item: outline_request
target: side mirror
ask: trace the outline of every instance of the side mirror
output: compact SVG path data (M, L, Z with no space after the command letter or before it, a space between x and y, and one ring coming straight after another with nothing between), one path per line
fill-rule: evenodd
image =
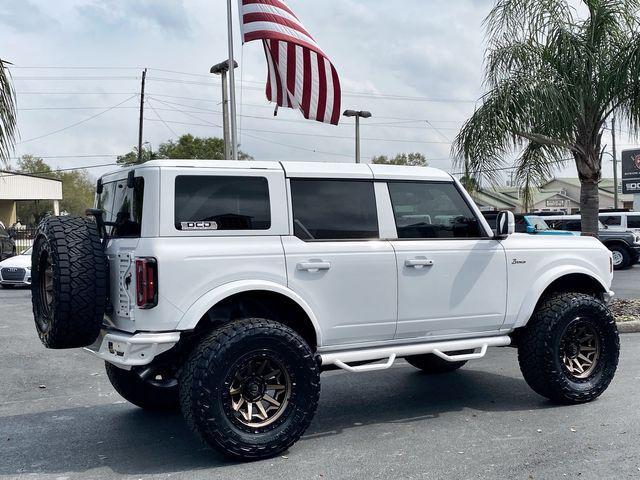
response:
M501 211L498 216L496 220L497 224L496 227L497 237L505 238L515 232L515 215L510 211Z

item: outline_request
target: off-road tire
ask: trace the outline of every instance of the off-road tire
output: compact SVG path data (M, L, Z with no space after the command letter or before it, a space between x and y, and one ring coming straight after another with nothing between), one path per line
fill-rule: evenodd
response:
M272 457L285 451L298 440L308 427L316 411L320 389L319 365L309 345L292 329L274 321L256 318L236 320L212 332L195 347L182 368L179 380L181 409L188 425L209 445L225 455L238 460L256 460ZM261 355L276 360L286 370L291 386L288 401L276 421L270 425L259 428L240 425L233 417L230 389L233 374L246 359Z
M107 265L96 224L85 217L47 217L39 225L33 247L32 258L32 304L37 332L43 344L49 348L58 349L84 347L93 343L99 335L104 316L107 294ZM48 266L50 265L48 287L43 287Z
M151 411L177 411L179 407L178 386L177 381L170 377L164 381L164 385L159 382L154 382L153 377L145 381L142 377L147 370L154 366L135 367L130 370L125 370L117 367L110 363L105 362L105 367L107 375L113 387L125 400L143 409Z
M630 268L632 264L632 259L630 251L626 247L615 245L608 248L613 252L618 253L622 256L622 261L617 265L614 264L614 270L622 270Z
M579 293L564 293L550 296L541 303L520 336L518 348L518 359L522 373L526 381L535 392L557 403L568 404L584 403L594 400L604 392L613 378L617 367L619 355L619 338L614 316L604 302L592 296ZM600 347L599 357L592 372L588 377L580 379L570 375L563 364L561 346L563 336L569 325L577 319L588 322L597 337Z
M405 357L406 361L413 366L421 370L427 374L443 374L455 371L463 367L467 363L466 361L450 362L443 359L433 354L424 354L422 355L417 355ZM463 354L472 353L473 349L468 351L450 352L447 353L454 353Z

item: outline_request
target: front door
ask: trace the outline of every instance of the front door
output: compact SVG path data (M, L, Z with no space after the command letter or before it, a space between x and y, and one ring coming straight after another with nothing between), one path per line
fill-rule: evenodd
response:
M397 311L397 279L395 253L390 243L380 239L373 182L326 179L290 179L294 236L283 237L289 287L305 299L317 316L322 333L322 346L386 340L393 339L396 327Z
M507 287L505 252L499 241L490 238L455 183L421 182L388 182L398 236L392 243L397 255L398 285L398 322L396 338L445 337L466 336L499 330L505 318Z

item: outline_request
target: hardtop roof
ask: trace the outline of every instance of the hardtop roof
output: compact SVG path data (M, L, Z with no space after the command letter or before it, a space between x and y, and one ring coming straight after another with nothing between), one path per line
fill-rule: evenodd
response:
M284 170L287 177L310 178L346 178L414 180L453 181L452 176L445 171L430 167L366 164L317 162L240 161L214 160L188 160L167 159L163 160L155 160L109 172L102 177L127 175L128 171L149 168L200 168L223 169L241 169Z

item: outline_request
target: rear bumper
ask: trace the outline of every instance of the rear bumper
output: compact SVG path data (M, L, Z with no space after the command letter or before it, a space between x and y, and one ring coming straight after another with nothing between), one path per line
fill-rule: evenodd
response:
M172 348L180 340L180 332L148 333L138 333L134 334L113 330L103 330L94 344L84 349L101 359L124 368L146 365L152 362L156 356Z

